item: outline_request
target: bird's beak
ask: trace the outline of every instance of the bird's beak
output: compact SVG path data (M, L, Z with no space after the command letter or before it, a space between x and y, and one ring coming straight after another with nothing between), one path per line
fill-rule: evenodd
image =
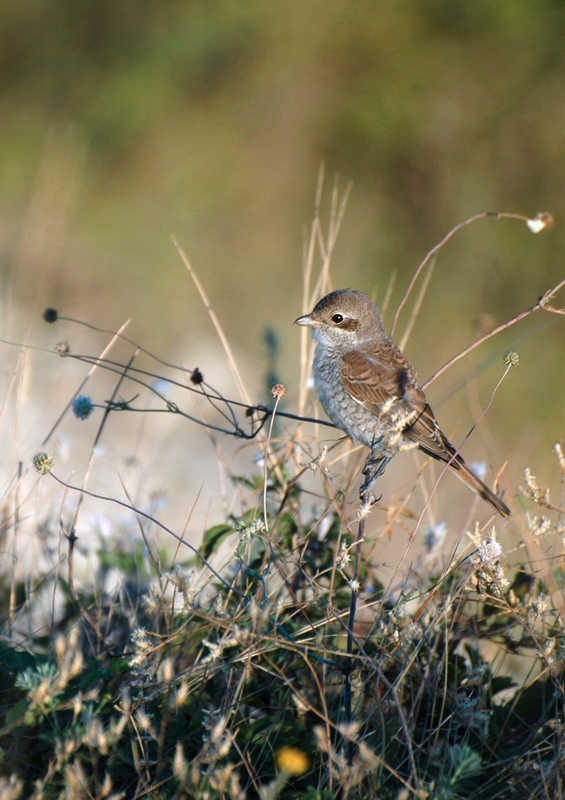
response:
M314 327L318 325L317 319L316 321L310 313L305 315L301 316L294 321L294 325L295 324L302 326L307 326Z

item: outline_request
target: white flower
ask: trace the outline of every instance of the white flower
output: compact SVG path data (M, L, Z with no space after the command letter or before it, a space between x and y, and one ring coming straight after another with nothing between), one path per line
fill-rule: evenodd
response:
M493 566L500 557L502 553L502 547L494 538L489 540L484 540L478 550L479 558L484 565Z
M328 514L322 518L318 524L317 529L317 540L320 542L324 541L333 523L334 519L331 514Z
M342 570L351 562L351 557L346 539L345 538L342 542L340 551L337 557L336 565L338 569Z
M552 227L554 223L553 216L548 212L538 212L533 219L529 219L525 222L532 233L538 233L544 229Z
M170 397L172 386L170 382L164 379L160 378L154 380L151 388L158 394L167 399Z

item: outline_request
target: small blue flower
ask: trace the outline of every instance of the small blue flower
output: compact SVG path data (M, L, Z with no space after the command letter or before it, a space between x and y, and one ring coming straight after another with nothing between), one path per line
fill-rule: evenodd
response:
M81 420L85 420L89 417L93 410L94 406L90 397L84 395L80 395L73 400L72 407L74 413L77 418Z
M486 478L487 470L487 466L485 462L472 462L470 469L479 479L483 480Z
M446 537L447 531L447 525L443 522L439 522L434 525L429 525L425 540L425 546L428 553L432 553L442 547Z

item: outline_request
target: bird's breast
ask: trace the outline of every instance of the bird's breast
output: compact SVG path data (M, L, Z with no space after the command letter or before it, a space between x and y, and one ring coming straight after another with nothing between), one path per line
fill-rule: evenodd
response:
M370 448L379 436L380 420L360 402L355 399L345 388L341 376L341 355L334 351L318 347L316 351L313 366L313 371L316 393L325 412L332 422L341 430L348 434L354 441L363 443Z

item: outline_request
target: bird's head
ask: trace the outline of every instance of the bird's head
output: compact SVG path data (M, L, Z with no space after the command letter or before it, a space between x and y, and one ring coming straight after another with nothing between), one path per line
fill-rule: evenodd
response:
M362 347L364 343L386 336L384 328L377 309L370 299L361 291L349 289L333 291L318 302L311 313L302 316L295 320L295 324L310 327L313 339L324 346L342 349L348 349Z

